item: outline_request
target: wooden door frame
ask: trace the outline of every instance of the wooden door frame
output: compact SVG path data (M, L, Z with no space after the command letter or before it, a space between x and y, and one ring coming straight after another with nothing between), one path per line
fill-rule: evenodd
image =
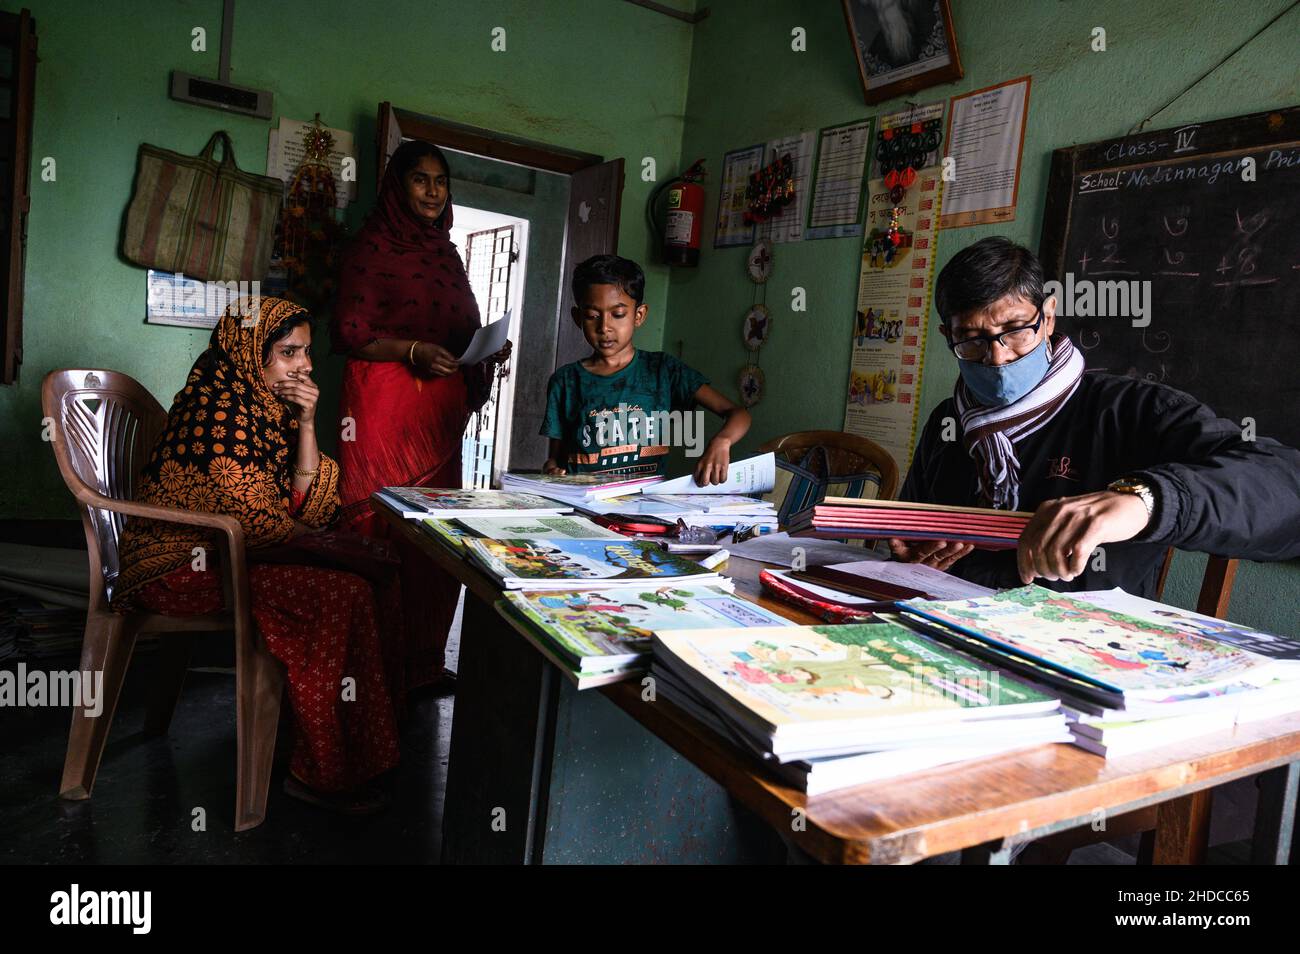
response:
M376 131L377 161L377 185L381 182L388 158L402 139L417 139L480 156L523 166L566 175L603 163L605 159L601 156L502 134L483 128L457 123L395 107L388 100L379 104ZM391 133L386 137L385 111L391 112L396 130L395 142Z

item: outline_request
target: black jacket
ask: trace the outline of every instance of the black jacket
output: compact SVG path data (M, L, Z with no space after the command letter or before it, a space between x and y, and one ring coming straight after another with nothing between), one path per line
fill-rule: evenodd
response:
M1117 586L1140 596L1153 597L1160 567L1167 546L1216 555L1266 561L1300 557L1300 452L1266 438L1244 441L1242 425L1215 416L1211 410L1186 393L1141 379L1086 371L1075 394L1047 425L1015 445L1021 471L1020 510L1032 511L1045 500L1104 490L1107 484L1122 476L1139 476L1155 490L1156 508L1148 528L1130 542L1104 544L1105 570L1093 570L1093 560L1073 582L1037 580L1040 585L1063 591L1103 589ZM976 464L965 448L953 399L938 406L924 428L899 498L904 500L980 507ZM1020 586L1014 551L975 551L953 565L952 573L972 582L996 588ZM945 442L942 437L946 417L955 419L957 440Z

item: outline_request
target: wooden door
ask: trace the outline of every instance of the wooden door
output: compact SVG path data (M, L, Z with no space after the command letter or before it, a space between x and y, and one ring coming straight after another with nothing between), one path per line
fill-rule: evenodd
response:
M592 255L616 253L624 177L624 159L619 158L571 173L569 206L563 262L563 280L554 365L558 367L589 355L591 350L578 327L570 318L570 309L574 305L570 290L570 281L574 267Z

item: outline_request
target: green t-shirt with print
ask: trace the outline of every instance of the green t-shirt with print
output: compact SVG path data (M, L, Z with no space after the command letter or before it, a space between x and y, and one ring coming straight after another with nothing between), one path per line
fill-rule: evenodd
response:
M627 367L609 376L596 375L575 361L556 370L549 380L546 411L540 435L562 441L562 451L556 462L570 474L605 473L622 477L666 476L670 442L683 442L684 425L692 435L699 429L696 421L684 422L681 416L695 410L695 393L708 382L704 376L668 353L637 350Z

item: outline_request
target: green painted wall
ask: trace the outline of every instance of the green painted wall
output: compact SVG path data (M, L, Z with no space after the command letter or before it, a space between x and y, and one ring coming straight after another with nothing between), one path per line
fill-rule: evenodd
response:
M1033 75L1017 217L1012 223L941 232L936 263L941 268L955 251L989 234L1003 233L1036 249L1039 239L1046 180L1052 149L1124 134L1137 122L1166 103L1288 6L1291 0L1264 0L1246 5L1212 0L1057 2L1050 0L953 0L955 27L966 76L960 81L911 95L915 102L930 102L1027 74ZM706 223L715 222L718 178L724 152L770 138L904 108L903 99L866 107L839 2L788 4L775 0L713 0L709 17L696 26L682 160L706 157L712 177ZM773 336L760 357L767 379L767 397L755 409L748 447L781 433L812 428L842 428L849 358L849 335L858 278L858 239L839 239L776 245L767 303L775 317ZM744 273L744 249L713 249L709 237L698 270L674 270L664 346L711 377L717 386L735 395L735 375L746 359L738 328L753 291ZM1148 129L1221 118L1297 103L1295 44L1300 16L1297 8L1156 117ZM1231 615L1244 622L1300 635L1300 565L1249 565L1240 571ZM926 354L921 420L952 390L957 368L932 323ZM1179 555L1165 595L1185 607L1194 601L1205 558ZM808 313L790 312L790 288L808 289ZM1091 30L1098 25L1107 29L1107 52L1090 51ZM807 30L807 53L791 51L791 30L798 25Z
M612 158L624 156L635 171L643 156L655 156L660 170L675 169L680 145L692 40L690 24L614 0L476 0L472 3L393 0L372 4L322 0L237 4L231 80L274 93L275 117L268 122L175 102L166 96L171 69L217 75L221 0L148 3L127 0L4 0L3 10L28 6L36 17L39 45L25 307L25 361L18 387L0 387L0 517L62 518L76 515L40 432L39 385L45 372L59 366L104 366L136 376L166 406L208 338L208 333L144 325L144 272L117 259L119 230L133 181L137 147L143 141L194 154L216 128L229 130L242 168L264 172L268 131L281 115L308 120L318 110L329 125L351 129L356 137L361 197L348 212L354 226L372 203L375 177L374 127L377 104L384 100L413 111ZM619 236L621 251L645 262L650 241L643 225L643 207L652 186L628 175ZM650 266L646 293L654 316L638 338L648 348L660 347L667 294L667 268ZM323 409L336 407L337 363L328 359L322 371ZM207 53L191 51L191 30L198 25L207 29ZM41 158L56 159L57 181L40 181ZM491 52L491 30L506 28L506 53ZM675 0L676 9L693 9L694 0Z
M730 393L744 356L737 328L750 296L741 250L713 250L706 240L700 269L673 271L651 264L642 209L652 187L638 176L642 156L655 156L661 177L697 156L707 157L713 177L705 220L711 225L723 152L770 137L898 108L900 102L865 107L838 1L703 0L711 15L694 26L614 0L480 0L470 3L393 0L368 7L336 0L287 0L274 4L239 4L233 56L233 81L274 91L276 114L308 119L314 112L356 134L362 198L348 213L355 225L373 198L373 122L378 102L628 161L619 249L647 265L650 318L637 343L677 351ZM207 335L143 325L143 273L115 256L119 230L141 141L196 153L214 128L228 128L244 168L263 171L268 123L172 102L165 94L171 68L215 76L221 5L217 0L146 4L114 0L30 0L40 40L27 275L26 360L20 385L0 391L0 517L72 517L72 506L39 433L39 380L50 367L96 364L126 370L167 403ZM998 229L1036 248L1051 149L1119 134L1177 94L1287 6L1289 0L1059 3L1052 0L956 0L955 19L966 75L963 81L917 94L918 101L954 95L1027 73L1034 79L1017 220ZM773 340L762 356L770 391L756 411L749 446L787 430L841 426L857 265L855 239L781 245L768 302L777 317ZM1295 104L1294 40L1300 17L1297 9L1157 116L1153 128ZM1232 616L1281 631L1297 633L1300 567L1247 565L1239 576ZM932 333L920 413L925 414L952 389L956 367ZM1202 559L1184 555L1177 562L1167 595L1185 606L1193 599ZM938 266L958 248L996 230L980 226L941 234ZM794 316L787 307L794 284L809 289L809 312ZM1089 31L1100 24L1108 31L1108 52L1090 52ZM190 30L208 29L208 53L190 51ZM807 29L808 53L790 51L790 29ZM507 29L507 53L490 52L490 30ZM39 161L57 159L57 182L40 181ZM676 9L695 10L696 0L674 0Z

